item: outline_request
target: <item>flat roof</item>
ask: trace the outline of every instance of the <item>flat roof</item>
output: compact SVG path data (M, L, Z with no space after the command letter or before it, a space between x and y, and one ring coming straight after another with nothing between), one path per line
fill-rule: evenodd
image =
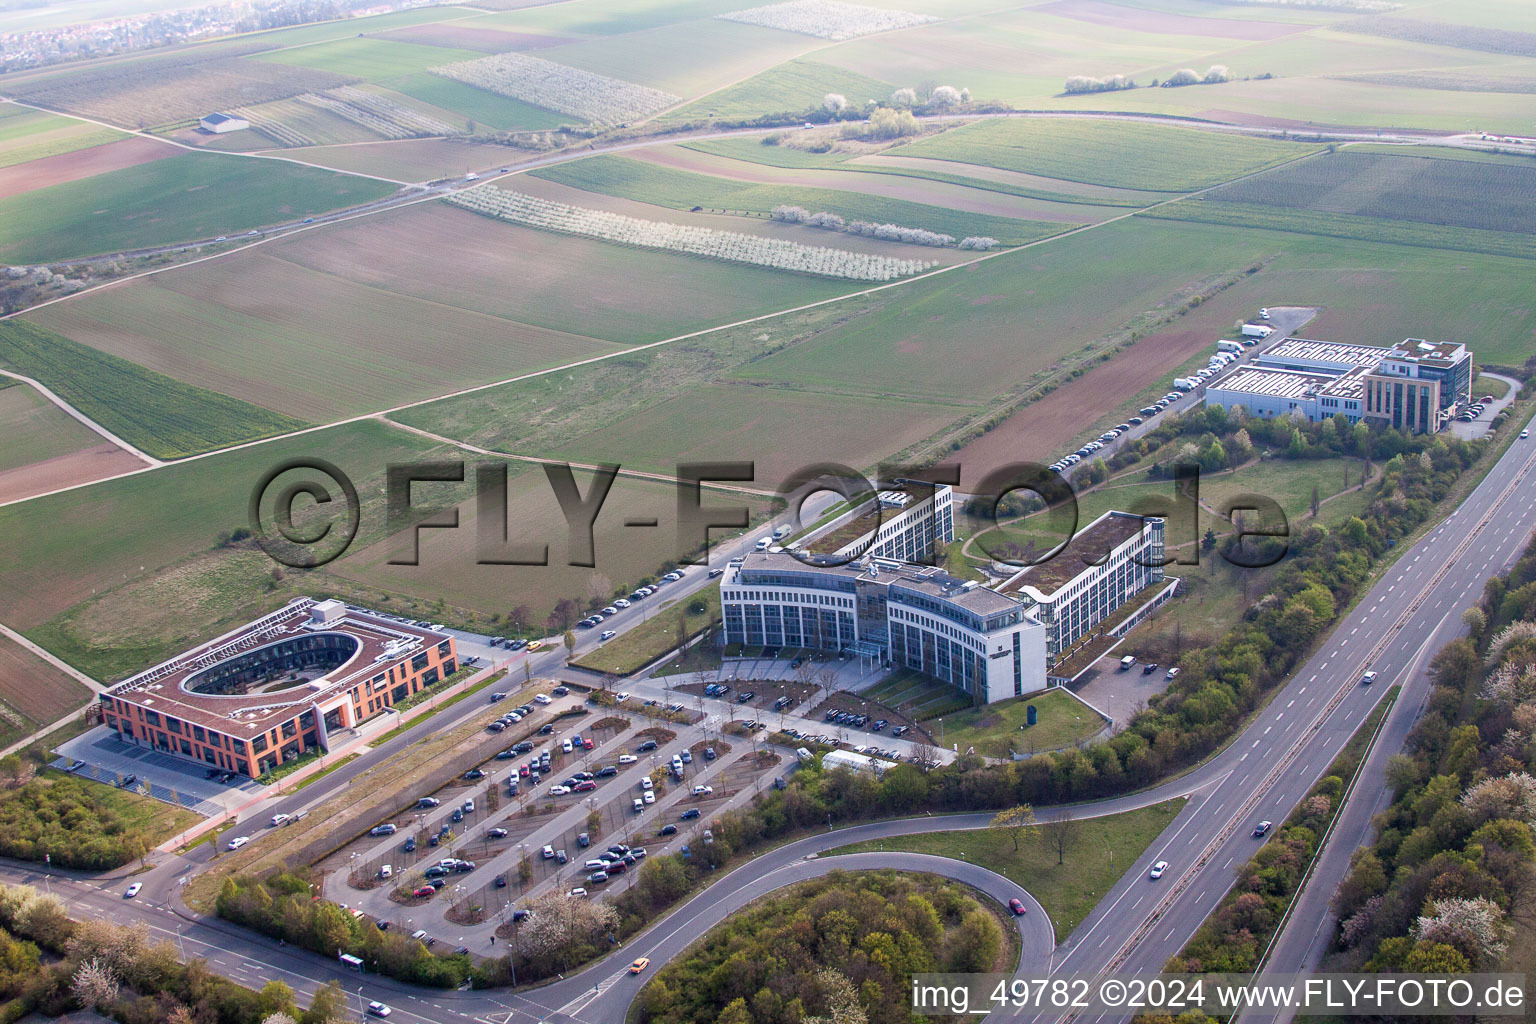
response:
M1318 393L1323 396L1347 399L1359 399L1364 397L1364 378L1371 368L1357 366L1338 377Z
M387 671L389 667L449 638L444 634L348 607L330 621L316 622L311 611L326 604L300 597L279 610L196 647L110 688L105 695L228 735L240 737L257 735L361 680ZM182 686L196 674L230 659L291 638L337 632L357 641L358 646L342 665L311 680L295 682L273 691L240 695L195 693Z
M984 587L975 581L966 581L939 570L919 575L914 573L896 573L888 582L944 601L984 617L1022 607L1018 600Z
M1106 555L1142 530L1147 518L1129 513L1109 511L1077 533L1063 550L1045 562L1023 568L999 588L1003 593L1015 593L1025 587L1033 588L1048 599L1063 586L1102 561Z
M938 598L977 615L986 616L1020 607L1019 601L988 589L975 581L967 581L951 575L939 567L909 563L883 558L864 559L836 566L821 566L804 562L785 552L753 552L744 556L744 563L737 572L724 578L725 582L745 586L775 586L741 579L742 574L750 572L798 572L841 577L872 585L899 586L919 593Z
M1274 359L1290 359L1356 365L1373 365L1386 357L1391 350L1383 347L1297 338L1292 337L1281 341L1263 350L1259 355L1259 360Z
M1242 367L1231 373L1219 383L1208 386L1207 395L1208 400L1212 392L1226 392L1286 399L1298 399L1309 398L1334 382L1334 375L1259 367Z
M907 510L883 508L877 500L871 499L872 507L864 512L855 514L851 519L806 542L804 546L808 552L831 555L862 537L876 530L886 521Z
M1431 343L1424 340L1410 338L1395 346L1389 352L1391 358L1405 361L1453 362L1463 357L1466 350L1462 343L1447 341Z

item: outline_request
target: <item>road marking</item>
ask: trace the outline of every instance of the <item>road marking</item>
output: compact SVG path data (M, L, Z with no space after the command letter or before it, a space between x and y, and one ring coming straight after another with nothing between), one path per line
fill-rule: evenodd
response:
M1292 707L1295 703L1295 699L1293 699L1285 706L1288 708Z

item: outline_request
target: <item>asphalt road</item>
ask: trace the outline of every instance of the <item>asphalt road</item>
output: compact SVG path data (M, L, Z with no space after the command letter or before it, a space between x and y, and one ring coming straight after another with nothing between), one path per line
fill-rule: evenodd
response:
M1261 818L1280 820L1318 777L1389 686L1400 682L1405 690L1379 750L1390 751L1428 691L1423 668L1439 643L1456 634L1461 611L1479 595L1483 582L1517 558L1536 523L1536 441L1517 441L1449 520L1409 549L1343 619L1319 650L1228 747L1197 770L1141 793L1074 808L1082 816L1112 813L1182 795L1192 797L1182 812L1047 963L1059 973L1153 973L1191 936L1231 884L1233 868L1259 847L1250 827ZM854 841L921 832L985 827L989 814L895 820L811 837L744 863L689 903L663 918L616 956L562 981L523 994L422 992L384 978L368 977L363 995L391 1003L406 1018L436 1021L469 1016L502 1024L526 1020L611 1021L639 983L615 976L633 955L651 954L654 968L742 901L795 879L807 854ZM184 922L180 938L190 955L206 955L217 970L241 981L278 976L304 993L329 977L358 980L317 956L288 950L220 921ZM148 875L145 894L132 902L92 881L54 882L78 912L120 921L143 919L164 935L176 933L177 920L161 902L178 875L195 868L175 859ZM305 790L304 803L323 785L330 792L345 784L356 761ZM36 867L3 867L0 874L17 881L40 882ZM1330 892L1340 873L1331 867L1313 880L1318 892ZM1145 877L1151 863L1162 858L1172 865L1157 883ZM865 864L899 866L906 855L873 854ZM982 879L988 890L1006 900L1010 883ZM1381 673L1377 686L1360 686L1360 676L1368 667ZM1020 966L1025 973L1039 970L1037 958ZM967 865L944 862L954 872L970 871ZM410 732L383 748L411 741ZM1028 920L1044 920L1038 908Z

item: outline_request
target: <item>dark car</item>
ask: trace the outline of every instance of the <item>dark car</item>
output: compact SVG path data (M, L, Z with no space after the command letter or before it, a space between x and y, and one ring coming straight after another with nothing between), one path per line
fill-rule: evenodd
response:
M660 829L658 833L661 836L668 836L675 835L678 830L677 826L674 824L667 824Z
M504 875L496 876L494 884L496 888L503 888L508 884Z
M468 771L463 774L463 778L467 780L478 780L486 777L485 771L479 768L475 768Z
M538 735L549 735L553 733L554 727L552 723L547 723L538 729Z
M410 837L406 841L403 847L404 852L410 853L415 851L418 846L414 837Z
M459 808L455 808L451 815L452 822L462 822L464 817L463 811Z
M1265 820L1260 822L1253 830L1252 835L1256 837L1260 837L1265 835L1272 829L1272 821Z
M655 740L647 740L636 746L636 752L640 753L652 751L657 749L658 745Z
M520 922L532 916L532 912L525 909L514 909L512 913L512 921L516 923Z
M699 818L701 813L698 808L691 808L684 811L680 816L680 820L685 821Z
M516 757L517 755L514 749L508 748L497 753L496 759L503 760L508 760Z
M1142 672L1145 675L1151 674L1157 671L1160 667L1158 663L1153 662L1143 665Z
M508 834L508 829L497 827L488 830L485 835L489 838L505 838Z
M570 692L569 688L563 685L559 685L552 689L551 693L556 696L564 696L569 694Z

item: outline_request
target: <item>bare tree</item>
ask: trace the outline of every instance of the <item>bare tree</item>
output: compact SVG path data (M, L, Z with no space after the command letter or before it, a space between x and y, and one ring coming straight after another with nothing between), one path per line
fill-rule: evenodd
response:
M1058 865L1064 864L1066 854L1077 842L1080 837L1082 828L1081 820L1073 817L1065 809L1059 809L1050 813L1040 825L1040 834L1043 841L1058 854Z

